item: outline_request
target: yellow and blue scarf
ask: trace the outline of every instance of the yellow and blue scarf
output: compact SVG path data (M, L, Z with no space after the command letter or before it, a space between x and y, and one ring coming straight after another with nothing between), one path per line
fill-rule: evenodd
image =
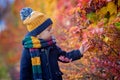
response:
M47 40L39 39L35 37L31 36L27 37L26 36L24 40L23 41L23 45L25 48L29 48L30 53L31 57L31 61L32 65L33 76L34 80L42 80L42 73L41 64L41 60L39 55L40 53L39 52L39 48L44 48L52 45L56 43L55 39L52 37L50 38L52 39Z

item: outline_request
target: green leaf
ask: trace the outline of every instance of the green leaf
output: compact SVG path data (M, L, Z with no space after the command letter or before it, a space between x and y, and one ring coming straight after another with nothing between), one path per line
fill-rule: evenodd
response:
M114 26L120 26L120 22L118 22L114 24L116 25Z
M92 13L87 14L87 17L90 21L95 22L97 21L97 17L95 13L91 12Z
M117 13L117 6L113 3L115 2L109 2L107 5L107 11L111 12L110 13L110 15L115 14L113 13Z
M8 72L8 68L5 64L4 61L5 60L0 57L0 80L9 80ZM1 56L1 55L0 54L0 56Z
M118 23L115 23L116 28L120 29L120 22L116 22Z

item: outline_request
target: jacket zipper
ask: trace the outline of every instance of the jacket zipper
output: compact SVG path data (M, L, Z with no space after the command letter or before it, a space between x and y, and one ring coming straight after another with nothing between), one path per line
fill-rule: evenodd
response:
M50 48L48 48L48 52L45 48L45 53L47 57L47 66L49 70L50 75L50 79L48 80L52 80L51 67L50 69L49 60L49 54Z

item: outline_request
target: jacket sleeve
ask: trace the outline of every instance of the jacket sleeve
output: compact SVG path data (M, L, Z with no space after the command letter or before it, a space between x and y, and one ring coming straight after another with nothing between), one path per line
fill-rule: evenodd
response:
M77 48L77 50L73 50L69 52L64 51L60 48L57 46L58 54L58 58L60 56L64 56L68 58L68 59L72 59L72 61L74 61L80 59L82 56L83 58L83 56ZM66 63L68 62L62 61L58 59L60 61L64 63Z
M22 53L20 64L20 80L32 80L32 68L31 59L29 51L29 49L25 48Z

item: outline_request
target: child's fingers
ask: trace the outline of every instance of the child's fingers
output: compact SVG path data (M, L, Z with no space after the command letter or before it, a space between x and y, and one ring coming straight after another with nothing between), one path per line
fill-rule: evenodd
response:
M73 60L71 59L69 59L63 56L60 56L59 58L61 61L70 62Z
M86 50L88 50L90 47L90 45L87 45L85 49Z
M90 47L90 44L87 44L86 47Z
M64 60L64 56L60 56L59 59L63 61Z
M61 61L70 62L73 60L66 57L62 56L59 57L59 58Z
M70 59L69 62L72 62L72 59Z
M88 40L86 40L81 43L83 44L87 44L88 42Z
M67 58L63 59L67 62L69 62L69 59Z
M65 61L70 62L71 60L72 59L65 58Z

